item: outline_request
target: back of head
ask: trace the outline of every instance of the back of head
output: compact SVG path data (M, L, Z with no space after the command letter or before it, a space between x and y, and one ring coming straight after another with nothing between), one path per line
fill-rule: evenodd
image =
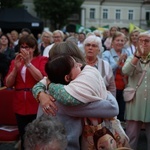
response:
M42 115L42 116L36 119L31 123L28 124L26 128L25 137L25 149L28 150L34 150L38 149L43 150L51 150L49 149L58 150L65 150L67 146L67 139L64 126L54 117L46 115Z
M66 41L70 41L77 45L78 44L78 40L75 36L71 36L67 38Z
M52 59L57 56L60 55L66 54L72 56L76 61L81 63L84 64L85 64L85 60L83 55L77 45L72 42L68 41L64 42L63 42L55 44L54 45L51 49L49 53L49 58Z
M96 36L101 37L101 32L98 30L94 30L93 32Z
M51 82L56 83L66 84L69 83L65 81L65 76L69 74L74 65L74 62L72 58L68 55L61 55L59 56L54 58L46 63L45 68L46 74L47 72L48 77Z
M27 34L31 34L31 30L28 28L23 28L21 31L21 33L26 32Z

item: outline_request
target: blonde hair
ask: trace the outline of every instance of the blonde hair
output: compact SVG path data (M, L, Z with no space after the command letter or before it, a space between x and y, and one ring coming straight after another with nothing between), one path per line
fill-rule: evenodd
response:
M63 32L60 30L55 30L53 33L53 35L59 33L62 39L64 39L64 37L65 37Z

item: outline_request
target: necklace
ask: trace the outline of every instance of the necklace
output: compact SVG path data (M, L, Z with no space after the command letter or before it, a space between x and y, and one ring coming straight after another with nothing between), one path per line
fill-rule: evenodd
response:
M150 59L146 60L140 59L140 62L143 64L147 64L150 60Z
M96 64L97 60L97 57L95 60L91 62L86 59L87 64L93 66Z

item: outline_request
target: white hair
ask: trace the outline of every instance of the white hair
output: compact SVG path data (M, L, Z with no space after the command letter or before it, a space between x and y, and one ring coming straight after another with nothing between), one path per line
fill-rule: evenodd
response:
M98 45L100 51L102 51L102 45L101 38L94 35L91 35L89 36L85 39L83 44L85 49L85 45L88 43L92 43L93 42Z
M150 31L144 31L146 32L141 32L138 37L140 37L145 36L150 37Z

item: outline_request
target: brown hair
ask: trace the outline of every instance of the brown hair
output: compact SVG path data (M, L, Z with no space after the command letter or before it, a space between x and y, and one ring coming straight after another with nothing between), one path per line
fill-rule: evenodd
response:
M116 140L114 136L111 131L107 128L106 127L102 127L102 128L96 131L93 136L93 139L96 150L98 150L97 147L97 143L100 138L105 135L108 134L113 137L114 140Z
M26 44L31 48L35 48L35 50L33 56L38 56L39 55L38 44L36 39L31 35L25 35L27 36L22 36L19 40L19 44L18 42L19 46L19 48L22 44Z
M67 54L68 55L72 56L76 61L81 63L84 64L85 64L85 60L83 55L81 51L80 50L77 45L70 41L65 41L67 42L63 42L54 44L54 45L51 49L49 53L49 59L51 59L59 55Z
M122 36L123 36L125 40L125 35L121 32L117 31L113 36L112 39L112 43L117 37Z

